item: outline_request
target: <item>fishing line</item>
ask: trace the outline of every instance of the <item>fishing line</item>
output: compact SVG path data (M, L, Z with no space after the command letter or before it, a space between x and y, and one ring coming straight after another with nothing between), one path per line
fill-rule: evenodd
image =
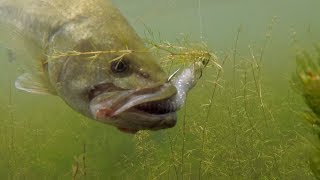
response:
M198 12L199 24L200 38L202 41L204 37L203 36L203 20L201 8L201 0L198 0Z

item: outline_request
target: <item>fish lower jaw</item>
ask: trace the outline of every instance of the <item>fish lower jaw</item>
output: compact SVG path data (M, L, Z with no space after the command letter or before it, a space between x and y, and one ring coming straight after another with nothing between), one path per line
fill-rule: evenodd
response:
M143 130L154 130L152 131L163 129L171 128L175 126L177 122L177 113L175 112L171 112L163 114L152 114L139 110L135 108L131 108L124 112L124 114L128 115L125 117L135 117L140 119L139 128L136 129Z
M148 130L155 131L163 129L171 128L175 126L177 122L177 113L175 112L171 112L163 114L153 114L143 111L140 110L134 107L133 107L129 109L128 109L120 114L112 118L117 119L116 121L110 122L109 123L113 124L116 128L122 132L129 134L136 134L138 131L143 130ZM105 121L103 122L107 122L109 121Z

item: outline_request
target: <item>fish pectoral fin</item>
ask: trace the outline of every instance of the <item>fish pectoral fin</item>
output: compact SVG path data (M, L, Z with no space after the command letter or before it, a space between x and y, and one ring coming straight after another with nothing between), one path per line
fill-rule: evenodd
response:
M43 95L56 95L55 91L50 87L49 82L40 78L29 73L25 73L20 76L19 76L15 82L15 87L18 89L31 93Z

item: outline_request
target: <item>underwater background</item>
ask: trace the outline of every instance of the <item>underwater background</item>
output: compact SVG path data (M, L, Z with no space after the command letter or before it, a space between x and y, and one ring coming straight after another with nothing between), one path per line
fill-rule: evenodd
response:
M190 41L204 41L210 50L218 56L222 70L213 66L207 68L198 84L189 94L185 105L179 112L178 124L171 129L152 132L142 131L135 135L124 134L113 127L88 119L73 111L60 99L56 97L28 94L15 89L14 81L21 71L17 63L8 61L8 55L4 49L0 48L0 179L315 179L310 169L309 160L313 148L315 136L310 126L300 113L308 109L299 93L295 91L291 80L295 70L296 53L300 49L309 49L320 40L320 1L316 0L166 0L159 1L152 0L113 0L114 4L118 7L140 35L145 38L146 28L151 29L163 41L175 42L187 35Z

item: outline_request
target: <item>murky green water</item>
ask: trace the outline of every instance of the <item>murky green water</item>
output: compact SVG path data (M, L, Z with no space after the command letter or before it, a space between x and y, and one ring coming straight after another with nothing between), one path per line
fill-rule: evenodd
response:
M164 0L160 1L150 0L127 1L119 0L114 3L118 6L142 37L146 26L161 34L161 38L173 42L183 34L189 34L193 40L203 40L219 57L224 70L220 72L214 68L207 69L197 87L190 92L186 106L179 113L179 120L177 126L171 129L154 132L142 132L134 136L121 133L114 128L85 118L74 112L57 97L33 95L18 91L14 88L14 80L20 72L15 63L8 63L5 51L1 51L0 76L0 179L184 179L313 179L308 162L313 135L310 127L298 113L306 108L301 98L292 89L289 82L295 69L295 55L298 47L309 48L314 43L320 40L319 10L320 4L319 0L285 0L281 1L227 0Z

